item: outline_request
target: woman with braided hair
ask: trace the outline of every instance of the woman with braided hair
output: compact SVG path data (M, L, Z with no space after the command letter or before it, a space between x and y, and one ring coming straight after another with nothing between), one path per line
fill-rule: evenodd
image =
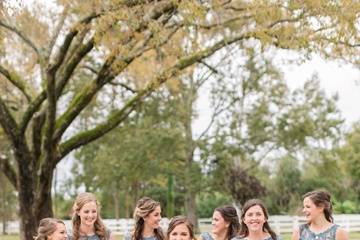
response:
M291 239L294 240L347 240L348 238L346 231L338 225L333 223L332 210L331 195L327 191L321 190L317 190L306 193L303 197L303 211L305 218L307 222L299 226L299 228L294 231Z
M135 222L134 224L134 228L130 237L126 237L126 239L135 240L164 240L164 236L162 230L160 226L161 214L161 210L160 203L148 197L143 197L138 201L134 211L133 217Z
M34 238L34 240L65 240L67 239L67 235L66 228L64 222L58 219L52 218L45 218L41 220L40 221L38 229L37 234Z
M211 233L206 232L201 234L201 240L229 240L234 239L238 236L240 225L238 215L236 210L233 206L229 205L224 205L226 206L219 207L214 210L212 220L212 228Z

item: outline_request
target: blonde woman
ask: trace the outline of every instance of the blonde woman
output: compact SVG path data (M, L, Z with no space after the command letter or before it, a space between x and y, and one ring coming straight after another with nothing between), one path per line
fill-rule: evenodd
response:
M52 218L45 218L41 220L40 221L38 229L37 234L34 238L34 240L65 240L67 239L67 235L66 228L64 222L58 219Z
M72 229L72 234L70 238L72 240L114 240L115 236L106 229L102 221L100 214L100 205L96 198L94 194L90 193L82 193L77 196L73 206Z
M164 240L164 236L162 230L160 226L161 214L161 210L160 203L148 197L143 197L138 201L136 206L134 212L133 216L135 221L133 230L131 236L126 237L126 239L135 240Z

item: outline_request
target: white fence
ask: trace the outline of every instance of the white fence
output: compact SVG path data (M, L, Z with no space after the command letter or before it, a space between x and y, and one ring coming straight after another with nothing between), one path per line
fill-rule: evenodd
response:
M303 217L293 216L278 215L274 215L269 217L269 224L277 234L287 233L291 233L298 225L304 223L305 221ZM334 221L341 226L348 232L360 232L360 214L342 214L340 215L334 215ZM118 234L123 235L130 232L132 228L133 224L133 219L121 219L117 220L113 219L105 219L104 222L107 227L112 231ZM7 223L6 232L10 234L15 234L19 233L19 221L12 221ZM210 231L211 227L211 218L207 219L199 219L199 224L201 232ZM166 217L161 220L161 226L166 229L169 221ZM71 229L71 223L68 219L65 223L68 230ZM0 223L0 230L2 230L2 223Z

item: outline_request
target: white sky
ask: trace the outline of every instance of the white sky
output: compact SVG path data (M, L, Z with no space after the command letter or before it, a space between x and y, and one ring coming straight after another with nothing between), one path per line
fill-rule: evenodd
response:
M328 95L337 93L339 97L338 104L337 104L346 122L349 126L353 123L360 120L360 110L359 106L360 100L360 70L355 68L355 66L342 62L330 61L326 61L317 56L311 60L299 65L291 64L293 65L283 65L284 76L290 86L301 86L306 80L310 78L314 72L317 72L320 80L321 87Z

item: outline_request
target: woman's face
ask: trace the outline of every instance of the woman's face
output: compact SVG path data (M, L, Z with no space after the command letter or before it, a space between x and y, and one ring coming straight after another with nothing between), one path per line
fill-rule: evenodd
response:
M307 221L310 222L314 221L317 217L323 214L324 209L323 207L319 207L315 205L313 201L312 201L310 197L305 197L303 201L303 212Z
M216 235L218 235L220 234L228 231L228 228L230 224L227 222L225 220L219 211L214 211L212 219L212 233Z
M89 226L95 225L94 224L97 219L98 212L98 208L96 202L92 201L83 205L83 207L79 210L78 215L80 216L81 224Z
M47 237L48 240L66 240L67 238L67 234L65 225L61 223L57 223L56 225L56 229L55 232L54 232L48 236Z
M250 232L254 232L263 231L263 226L266 221L266 218L264 213L262 209L259 205L255 205L255 206L250 207L246 212L243 220L249 231Z
M148 227L155 229L159 227L160 226L161 214L161 210L160 206L157 206L148 216L144 217L144 224Z
M169 239L167 240L191 240L191 236L188 228L186 224L184 223L180 223L182 224L179 224L171 231L169 235Z

